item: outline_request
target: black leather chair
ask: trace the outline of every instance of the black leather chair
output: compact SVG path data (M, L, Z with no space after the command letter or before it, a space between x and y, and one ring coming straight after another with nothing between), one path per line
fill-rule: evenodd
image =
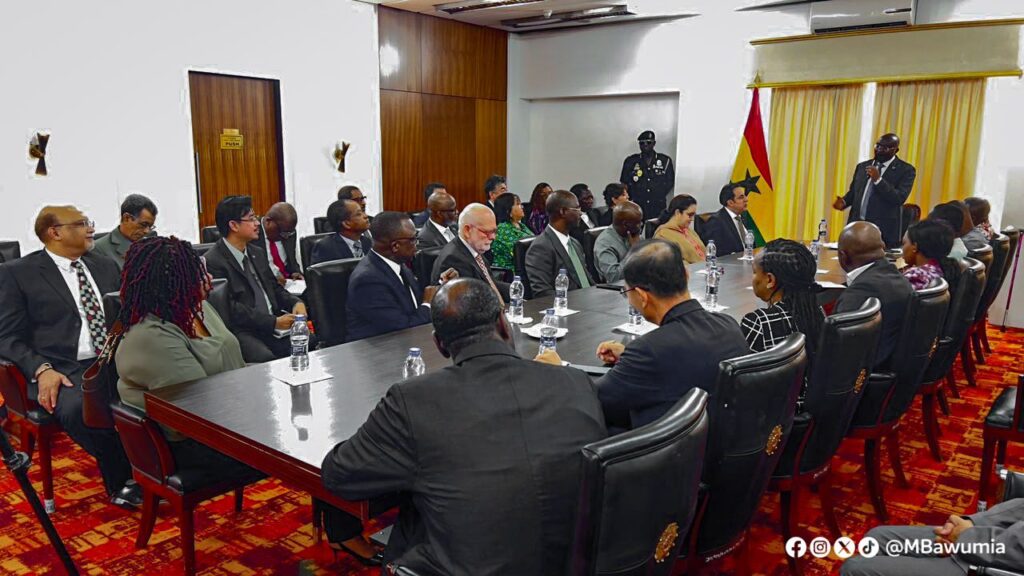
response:
M1015 249L1016 243L1011 243L1010 236L1001 233L993 237L990 243L993 250L993 263L986 276L986 284L975 315L975 320L970 329L969 337L975 354L975 361L979 364L985 364L985 352L992 352L987 342L986 328L987 324L988 310L998 295L1001 289L1011 262L1011 244ZM1015 234L1019 239L1019 231Z
M944 414L950 414L943 390L944 385L950 388L950 392L959 397L952 368L958 353L967 340L985 284L985 270L981 262L968 258L961 263L961 274L950 303L943 328L934 353L926 369L918 392L922 397L922 418L926 437L931 454L940 463L942 458L938 440L941 434L936 409L936 402L942 404Z
M323 233L317 233L313 235L301 237L299 240L300 260L304 271L310 267L310 261L313 245L321 239L331 235L330 231Z
M878 299L870 297L858 311L830 315L825 320L808 377L803 410L795 416L793 428L773 475L770 489L780 492L783 533L786 540L797 532L799 504L815 486L822 502L822 511L835 539L842 535L831 498L831 461L845 436L858 404L877 348L881 323L881 306ZM790 565L797 571L796 559L790 557Z
M746 550L748 527L789 437L807 360L803 334L795 333L773 349L721 362L710 405L710 426L707 452L704 462L701 505L688 540L688 573L697 573L706 563L741 547L738 565L741 573L749 573Z
M38 461L43 488L43 500L46 511L50 513L55 511L52 465L52 449L53 437L64 431L58 420L48 412L40 407L34 398L29 398L26 380L17 366L0 358L0 394L4 399L4 403L10 420L19 423L20 435L20 450L24 452L31 458L37 441L39 449Z
M904 204L901 209L901 231L906 231L909 227L911 225L920 221L922 212L920 206L916 204Z
M644 221L644 227L643 231L645 240L652 238L655 232L659 225L659 218L655 217Z
M514 273L520 277L524 285L524 298L528 300L532 298L532 291L525 264L526 260L526 253L528 249L535 237L529 237L518 240L513 247L513 253Z
M262 479L264 475L254 470L240 467L238 473L225 477L212 477L203 470L182 468L177 465L161 429L141 411L117 402L112 405L115 425L132 469L134 479L141 488L143 495L143 507L136 544L137 549L146 547L152 533L161 499L168 501L179 518L185 573L192 576L196 571L195 562L193 512L198 503L234 490L236 513L242 509L244 487Z
M346 335L346 303L349 278L361 259L353 258L319 263L308 268L305 275L307 285L306 300L309 314L322 347L344 343Z
M193 244L192 246L195 251L201 256L205 256L205 254L215 245L215 241L214 243L207 243Z
M219 229L215 226L206 226L201 229L200 234L200 239L202 243L215 243L222 237Z
M598 237L603 231L609 228L609 226L603 226L590 229L585 232L583 245L585 256L586 264L593 278L600 282L604 281L603 276L598 269L595 252L595 244Z
M971 341L969 337L963 343L960 353L961 366L964 372L969 385L973 387L977 385L975 377L976 373L976 366L974 357L971 350ZM980 261L984 266L987 275L994 264L994 251L991 245L979 250L973 250L968 253L969 258Z
M688 393L665 415L648 425L585 446L582 451L583 469L568 571L569 576L666 576L671 573L687 530L695 515L701 472L700 462L704 460L709 424L707 410L708 394L696 387Z
M318 217L314 217L313 222L314 234L321 234L331 232L329 228L328 219L324 216L320 216Z
M699 213L693 222L694 230L706 245L707 240L705 234L705 230L708 220L716 213L712 212L706 212L704 213Z
M121 308L120 292L109 292L102 295L102 303L106 328L109 331L120 314Z
M18 259L21 256L20 245L19 241L0 241L0 263L7 262Z
M934 285L917 292L905 313L900 338L890 364L886 370L875 371L869 376L847 436L864 440L864 465L867 476L869 493L877 516L882 523L888 519L881 482L879 442L885 440L896 479L901 486L908 486L899 456L899 423L902 416L910 407L918 391L922 376L936 348L949 303L948 284L940 278Z
M442 248L438 247L417 251L413 259L412 268L414 275L422 288L431 284L433 267L437 259Z
M1024 374L1018 376L1018 385L1005 388L996 399L987 415L983 425L983 445L979 492L979 507L987 503L991 475L993 471L993 459L999 467L1005 466L1007 442L1024 443Z
M228 330L232 330L230 319L230 293L227 288L227 280L214 278L212 282L211 290L207 296L207 299L221 318Z

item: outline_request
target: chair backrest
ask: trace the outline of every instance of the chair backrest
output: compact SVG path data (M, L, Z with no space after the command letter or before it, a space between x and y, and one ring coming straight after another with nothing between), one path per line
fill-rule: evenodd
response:
M417 251L413 258L412 269L415 276L421 287L431 285L433 268L436 261L442 248L440 247L431 248Z
M655 232L659 225L659 218L655 217L644 221L644 238L648 239L652 238Z
M966 258L960 263L961 273L956 288L952 293L939 341L922 379L922 383L929 383L943 378L952 366L974 321L977 308L982 295L985 283L985 270L982 263L971 258Z
M214 243L221 239L221 234L219 230L216 226L206 226L201 229L200 234L200 239L202 243Z
M515 275L519 275L525 287L524 299L532 299L532 291L525 264L527 251L535 237L521 238L513 245L513 259Z
M322 345L329 346L346 342L346 303L349 278L361 259L353 258L319 263L306 269L305 278L307 284L306 301L317 336Z
M989 245L977 250L973 250L969 251L968 256L983 263L983 264L987 273L994 261L994 251L991 245Z
M0 395L4 400L4 405L10 411L22 417L30 410L36 408L35 404L29 400L27 390L27 382L16 365L0 358Z
M915 397L925 371L938 346L950 300L948 285L944 279L939 279L927 288L917 291L907 307L901 334L892 358L892 371L896 376L896 382L891 397L885 406L880 422L891 422L900 417L909 408Z
M868 298L859 310L830 315L825 320L811 366L803 409L813 417L814 428L807 440L799 464L799 472L813 471L827 464L837 450L847 431L858 405L873 364L881 327L881 304L877 298Z
M1008 268L1010 264L1010 251L1011 241L1008 235L998 234L991 239L990 243L993 250L993 262L986 274L985 286L975 314L975 321L980 320L984 316L1001 289L1003 281L1006 277Z
M313 245L321 239L331 235L330 231L323 233L317 233L313 235L301 237L299 240L300 260L304 271L309 268Z
M102 301L106 329L109 331L120 314L121 308L120 292L116 291L103 294Z
M111 406L116 430L133 469L159 484L164 484L166 478L176 472L176 466L167 441L159 427L143 412L120 402L114 402Z
M901 226L900 230L905 232L909 227L911 225L920 221L922 211L920 206L915 204L903 204L901 211Z
M0 263L7 262L18 259L21 256L20 245L19 241L0 241Z
M595 244L598 236L610 226L601 226L590 229L585 232L583 245L585 256L586 264L593 278L603 281L603 277L597 267L595 252Z
M583 469L568 574L572 576L625 575L666 575L670 573L695 513L703 458L705 453L709 423L707 411L708 394L703 390L695 387L661 418L647 425L588 445L583 448Z
M205 243L195 244L191 247L201 256L205 256L206 253L215 246L216 242L211 243Z
M694 229L702 240L706 243L705 229L708 221L715 213L713 212L705 212L703 213L699 213L694 220Z
M217 312L228 329L231 330L230 307L230 293L227 286L227 279L215 279L212 282L212 286L207 298L209 302Z
M319 217L314 217L313 222L314 233L317 234L327 233L330 232L328 220L325 216L317 216Z
M697 552L701 554L728 546L744 533L748 526L780 457L792 426L796 403L803 379L807 359L803 334L795 333L770 350L720 362L715 391L710 401L710 427L707 453L704 465L703 480L707 487L707 504L697 533Z

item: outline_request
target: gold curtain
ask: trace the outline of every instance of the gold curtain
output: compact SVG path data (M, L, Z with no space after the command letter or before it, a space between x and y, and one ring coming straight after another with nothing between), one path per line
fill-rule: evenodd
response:
M890 132L897 134L901 141L899 157L915 166L917 173L915 185L907 202L919 205L925 216L935 204L955 199L962 199L973 195L980 146L986 79L975 79L878 84L875 98L873 127L875 136Z
M864 85L777 88L772 91L769 137L769 153L776 197L775 212L775 228L777 237L804 241L816 238L819 221L824 217L829 221L830 240L834 241L846 218L846 213L833 210L831 205L835 197L846 192L852 171L857 162L862 120Z

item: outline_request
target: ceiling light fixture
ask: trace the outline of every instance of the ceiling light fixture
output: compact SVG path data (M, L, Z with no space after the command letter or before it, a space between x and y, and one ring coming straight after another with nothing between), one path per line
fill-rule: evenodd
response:
M467 0L436 5L435 8L437 12L444 12L451 15L471 11L494 8L503 8L512 7L543 2L547 0Z
M630 11L627 5L615 5L589 9L556 13L544 16L537 16L514 19L509 19L501 21L502 26L514 29L523 29L563 23L586 21L608 18L635 16L636 14Z

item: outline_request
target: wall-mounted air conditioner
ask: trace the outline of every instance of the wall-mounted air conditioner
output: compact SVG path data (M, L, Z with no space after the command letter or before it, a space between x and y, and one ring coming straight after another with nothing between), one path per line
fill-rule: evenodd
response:
M810 3L810 27L814 33L825 33L874 28L912 25L914 21L914 4L916 0L830 0Z

